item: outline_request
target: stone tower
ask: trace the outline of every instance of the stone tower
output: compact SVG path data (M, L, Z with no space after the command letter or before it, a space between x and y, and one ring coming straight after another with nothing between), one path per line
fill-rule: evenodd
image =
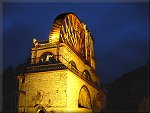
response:
M18 95L18 112L36 112L40 113L53 112L91 112L100 111L104 108L106 99L105 98L105 94L103 90L100 86L101 82L99 76L95 73L96 67L95 68L94 45L94 40L89 31L84 23L80 21L78 17L73 13L65 13L57 16L54 21L49 36L48 41L37 41L34 37L33 41L33 45L31 49L31 55L28 59L27 64L24 69L23 72L18 75L19 86L18 89L19 94Z

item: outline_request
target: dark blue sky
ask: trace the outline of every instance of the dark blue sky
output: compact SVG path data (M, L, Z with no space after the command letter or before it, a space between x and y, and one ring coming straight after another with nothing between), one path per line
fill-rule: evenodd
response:
M137 67L139 67L145 64L148 58L148 37L149 33L148 24L149 18L148 3L4 3L3 6L3 60L4 68L8 67L11 64L16 67L19 63L23 63L27 55L32 44L32 38L34 37L39 40L48 40L48 36L50 32L51 27L56 16L62 13L68 12L72 12L76 14L79 18L79 19L84 21L87 25L87 26L95 40L95 54L97 63L97 72L101 77L103 82L108 82L125 73Z

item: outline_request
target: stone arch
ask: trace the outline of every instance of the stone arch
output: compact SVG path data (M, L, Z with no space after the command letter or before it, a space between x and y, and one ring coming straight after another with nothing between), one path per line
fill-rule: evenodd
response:
M80 108L84 108L91 109L91 100L90 93L87 87L88 86L83 85L80 90L78 100L78 107Z
M56 61L56 60L53 53L51 52L44 52L39 58L39 63L55 63Z
M89 71L85 69L82 74L84 78L90 81L92 81L91 75L90 75Z

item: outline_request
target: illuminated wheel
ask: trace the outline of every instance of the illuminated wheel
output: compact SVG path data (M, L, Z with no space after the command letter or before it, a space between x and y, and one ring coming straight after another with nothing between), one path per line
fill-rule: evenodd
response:
M80 21L78 17L73 13L63 13L65 14L61 14L56 17L52 26L49 37L49 42L51 45L55 44L57 45L59 43L63 43L67 44L70 48L76 51L76 53L84 59L84 61L88 61L89 64L93 65L95 69L95 64L92 60L93 63L91 64L91 59L95 60L94 59L94 51L93 44L94 42L89 31L84 23Z
M85 57L85 33L84 24L80 22L80 21L76 15L72 13L65 13L67 14L63 14L56 17L52 26L51 32L49 37L49 41L50 43L54 43L59 41L61 43L65 43L77 51L81 56Z

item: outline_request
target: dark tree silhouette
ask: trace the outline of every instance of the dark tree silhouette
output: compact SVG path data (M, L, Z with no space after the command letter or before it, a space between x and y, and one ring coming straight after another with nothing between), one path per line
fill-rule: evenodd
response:
M15 71L12 66L10 66L4 70L3 73L3 112L15 112L16 110L16 103L17 99L16 96L17 98L16 87L17 89L16 85L17 87L16 75Z
M149 103L149 99L147 99L149 96L148 91L149 93L149 84L148 80L149 74L148 76L149 65L149 61L146 65L135 69L127 73L113 81L112 83L108 84L105 85L105 89L106 89L108 93L107 96L107 105L105 110L103 111L116 112L138 112L142 110L144 111L148 110L147 103Z

